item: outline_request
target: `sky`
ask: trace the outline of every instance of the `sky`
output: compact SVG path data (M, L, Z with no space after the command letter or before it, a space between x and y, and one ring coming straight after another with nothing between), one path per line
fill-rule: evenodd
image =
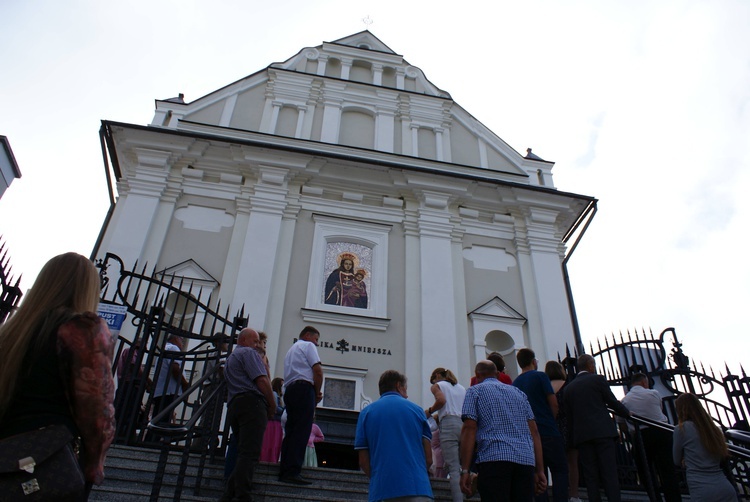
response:
M687 355L719 371L726 364L737 373L750 346L743 312L750 307L750 264L745 246L750 225L750 35L750 2L743 0L565 0L539 0L479 2L418 1L196 1L0 0L0 134L7 135L22 173L0 200L0 231L16 274L22 273L22 287L29 288L42 265L53 255L72 250L89 256L109 206L103 160L98 135L101 119L147 125L153 117L154 99L167 99L183 92L188 102L313 46L368 29L426 75L428 79L520 153L531 147L536 155L553 162L556 188L598 198L598 213L570 259L569 270L582 337L586 345L614 333L675 328Z

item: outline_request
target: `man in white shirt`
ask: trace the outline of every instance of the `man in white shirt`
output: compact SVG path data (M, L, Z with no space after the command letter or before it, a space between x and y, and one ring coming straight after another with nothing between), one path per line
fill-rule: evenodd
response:
M312 326L306 326L301 332L298 339L287 352L284 361L284 400L286 404L287 421L285 427L285 435L282 443L279 481L300 485L308 485L312 483L301 476L301 470L309 437L312 427L315 407L322 398L323 371L317 349L320 332Z
M640 430L647 463L644 464L635 433L635 427L628 422L628 427L631 437L636 445L635 456L637 465L641 479L644 479L649 463L654 465L660 479L666 502L681 502L681 496L675 469L672 459L672 435L670 431L641 425ZM642 373L634 373L631 378L631 389L621 402L627 407L632 414L658 422L669 422L662 409L662 398L658 391L650 389L648 377Z
M160 357L157 369L158 373L153 392L153 417L155 417L172 404L179 395L189 386L182 370L183 360L182 355L183 339L177 335L171 334L167 339L164 350ZM171 415L167 415L157 422L161 425L167 425L171 423ZM156 436L149 434L149 440L156 440Z

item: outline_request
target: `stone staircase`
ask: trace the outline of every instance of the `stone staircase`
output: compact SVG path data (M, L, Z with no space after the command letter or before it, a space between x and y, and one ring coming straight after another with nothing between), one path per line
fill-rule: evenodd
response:
M253 495L257 502L285 502L289 501L334 502L368 501L368 479L363 473L349 470L322 468L304 468L303 475L314 482L312 486L302 487L278 482L278 464L260 463L255 475ZM93 489L89 500L95 502L146 501L150 499L151 489L159 457L158 450L114 445L110 448L105 465L105 483ZM206 462L199 492L194 490L199 459L191 454L180 500L190 502L217 501L223 493L223 464L213 464ZM168 462L159 499L161 501L172 501L179 470L180 454L171 452ZM432 487L436 502L451 502L448 480L432 479ZM622 492L622 502L642 502L649 500L644 492ZM582 500L586 500L585 489L581 489ZM689 497L683 495L683 501L690 501ZM479 501L477 495L470 500Z
M347 470L323 468L304 468L303 475L314 482L312 486L302 487L278 482L278 464L260 463L255 475L253 494L255 500L261 502L301 501L326 502L368 501L368 479L363 473ZM158 450L113 445L109 451L105 466L105 481L103 485L94 488L89 499L93 502L145 501L149 499L159 456ZM180 501L218 501L224 490L223 465L205 463L200 491L196 494L194 489L198 467L198 456L190 456ZM172 452L169 457L159 501L172 501L179 469L180 455ZM432 480L435 501L451 501L450 490L447 480ZM480 500L477 495L473 500Z

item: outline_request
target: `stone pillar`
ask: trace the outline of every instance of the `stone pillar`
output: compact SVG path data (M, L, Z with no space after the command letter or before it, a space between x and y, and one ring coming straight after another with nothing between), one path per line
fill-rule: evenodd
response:
M417 157L419 156L418 135L419 130L419 126L413 123L410 124L411 136L411 155Z
M319 55L318 58L317 75L321 76L325 75L328 57L327 55Z
M235 201L236 212L234 225L221 281L220 296L223 307L220 314L224 315L224 310L227 306L231 306L230 316L233 316L242 306L242 301L235 297L237 286L238 275L237 272L240 268L244 252L244 245L247 232L250 213L249 188L243 185L240 196Z
M396 110L384 110L378 107L376 118L375 147L376 150L392 153L394 152L395 111Z
M559 213L556 209L530 207L526 213L523 224L517 228L518 257L525 300L527 307L529 345L536 353L539 360L548 360L557 357L558 352L563 353L566 343L573 348L575 341L561 263L562 251L556 220ZM519 202L530 204L534 201L521 201L519 196Z
M251 326L263 329L268 311L269 296L273 283L273 272L277 254L283 213L287 203L286 198L288 193L287 184L288 169L260 165L258 178L254 186L254 193L249 197L250 209L239 266L235 271L237 275L233 298L233 305L245 304L246 310L250 317Z
M338 143L341 117L342 98L340 97L345 85L341 83L326 83L323 115L321 135L321 141L328 143Z
M295 138L302 138L305 124L306 106L298 106L298 118L295 133Z
M420 205L418 213L420 280L420 309L422 344L421 364L423 372L422 379L426 379L430 371L439 366L456 369L459 365L457 350L455 286L453 268L452 238L453 226L448 205L451 196L444 193L425 191L420 193ZM424 384L421 397L424 404L432 398L428 385Z
M277 101L272 101L272 112L269 124L268 126L269 128L267 132L271 134L275 134L278 121L279 114L281 109L283 105L282 103Z
M381 86L382 84L383 64L372 64L373 79L372 83L377 86Z
M341 58L341 80L348 80L350 75L350 71L352 66L352 59L348 58Z
M434 133L436 137L436 159L439 161L444 161L444 155L443 134L443 130L440 128L435 128Z
M165 205L160 213L161 198L166 193L172 152L145 148L133 148L137 158L137 166L124 166L130 172L127 181L118 183L119 199L113 219L110 223L111 228L121 229L117 233L109 232L100 249L101 258L107 252L112 252L120 256L126 268L132 268L137 260L141 267L146 259L153 268L158 257L147 251L147 240L155 221L160 228L164 225L165 209L168 213L168 206L174 207L174 195L166 196ZM165 233L160 234L162 244ZM161 249L161 242L157 247Z

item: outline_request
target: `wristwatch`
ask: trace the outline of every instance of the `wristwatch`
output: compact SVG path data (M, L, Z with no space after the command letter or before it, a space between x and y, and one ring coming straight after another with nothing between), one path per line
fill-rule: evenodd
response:
M465 469L460 469L460 475L469 474L469 471Z

